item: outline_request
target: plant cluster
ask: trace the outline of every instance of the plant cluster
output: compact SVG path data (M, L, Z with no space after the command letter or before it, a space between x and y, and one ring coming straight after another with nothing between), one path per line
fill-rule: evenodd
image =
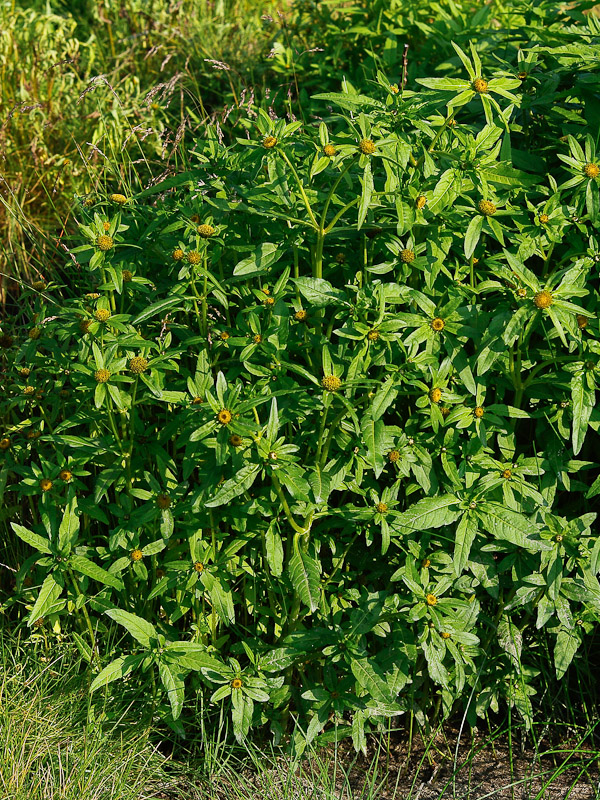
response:
M191 169L129 197L121 191L78 206L80 242L70 249L72 286L34 284L19 318L2 329L3 384L0 479L13 532L35 550L17 569L15 589L2 610L61 632L73 614L82 627L71 634L96 673L93 692L131 674L149 683L163 718L181 733L186 690L230 709L235 736L242 741L253 727L266 726L279 738L295 718L297 750L319 737L351 735L358 751L366 748L366 732L408 712L422 725L461 709L470 723L509 704L531 725L537 675L548 658L561 679L600 617L600 544L593 511L598 493L596 385L599 367L598 280L599 166L597 117L582 88L580 101L562 98L560 85L574 86L574 67L597 92L599 24L593 16L578 21L578 45L516 49L483 62L478 47L452 46L460 67L454 76L418 78L413 91L389 82L384 72L363 92L345 81L342 92L315 95L315 109L330 106L320 122L302 123L260 112L237 142L227 146L212 127L192 148ZM130 634L122 650L102 648L113 622Z

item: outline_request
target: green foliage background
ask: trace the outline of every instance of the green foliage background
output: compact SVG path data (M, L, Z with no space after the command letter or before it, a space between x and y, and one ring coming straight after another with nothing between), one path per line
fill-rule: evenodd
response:
M580 3L566 13L552 4L487 7L474 17L469 7L418 5L396 31L397 5L369 3L370 19L358 5L323 20L324 5L299 3L292 35L312 49L309 33L316 30L332 44L302 70L276 38L271 70L291 70L300 90L284 109L254 108L227 131L214 124L189 144L181 170L142 189L121 182L77 197L78 230L62 272L25 290L18 312L2 329L1 481L8 552L17 580L1 609L17 624L69 632L94 671L92 691L112 691L116 678L147 680L156 709L177 732L184 733L186 691L228 711L238 740L263 725L279 740L297 718L294 747L346 734L364 751L367 732L409 712L422 725L462 710L469 723L509 705L531 726L539 675L550 661L559 680L590 641L600 613L600 542L596 526L598 318L598 20ZM406 67L399 36L406 32L417 51ZM113 643L114 622L127 634L118 648Z

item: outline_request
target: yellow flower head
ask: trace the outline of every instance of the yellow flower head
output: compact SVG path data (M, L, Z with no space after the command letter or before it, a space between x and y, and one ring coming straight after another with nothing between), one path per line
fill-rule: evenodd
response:
M110 380L111 374L109 370L105 369L101 369L94 372L94 377L97 383L106 383Z
M428 595L427 593L426 599L427 605L431 606L436 605L438 601L437 597L433 594L429 593Z
M378 502L375 507L377 513L384 514L388 511L388 507L386 503L382 502Z
M415 261L416 255L412 249L406 248L401 251L400 256L400 260L404 263L409 264Z
M208 224L202 224L197 227L197 231L201 238L205 238L205 239L209 238L215 234L215 229L212 225Z
M262 335L258 334L256 334L252 337L252 341L254 344L258 344L262 342L263 340Z
M101 235L97 237L96 243L99 249L104 252L108 251L114 247L114 242L111 236L105 235Z
M484 411L483 407L479 406L477 406L474 410L474 415L477 419L481 419L484 415Z
M517 77L521 80L525 80L528 76L528 72L524 71L520 71L517 75Z
M377 341L380 337L380 333L377 329L373 329L368 332L367 337L368 341Z
M480 200L477 207L480 213L485 216L491 216L495 214L497 210L495 204L490 201L486 200Z
M27 378L30 376L31 372L30 368L26 367L22 367L19 371L19 375L23 378Z
M415 204L417 208L418 209L422 209L426 204L427 203L427 199L425 195L421 195L416 198Z
M447 632L442 632L441 635L442 638L445 639L449 639L451 636L451 634Z
M130 359L128 363L128 368L131 373L138 375L144 373L148 368L148 362L146 358L138 356Z
M273 136L267 136L263 141L263 147L266 149L271 149L275 147L277 143L277 138Z
M321 382L322 387L327 391L334 392L338 391L342 387L342 382L340 378L334 375L328 375L323 378Z
M132 281L133 275L131 271L126 269L122 271L122 278L124 283L128 283Z
M509 469L504 469L502 472L502 477L507 480L511 478L512 476L512 471Z
M232 414L230 410L226 409L223 409L218 412L217 417L218 422L223 425L229 424L232 420Z
M596 163L587 163L584 168L584 173L586 177L591 178L597 178L600 173L600 169Z
M430 567L431 566L431 562L429 558L425 557L422 562L421 567L425 569Z
M195 396L192 401L192 405L199 405L203 403L205 399L199 396Z
M194 564L194 570L199 573L203 572L204 570L204 565L201 561L196 561Z
M9 437L5 437L1 439L0 440L0 450L5 450L9 449L11 445L11 441Z
M437 317L432 320L431 324L431 328L436 332L440 332L444 329L445 325L445 321L441 318Z
M29 385L23 388L25 389L23 390L25 395L33 395L35 392L35 388Z
M107 232L110 230L110 223L106 221L106 222L103 223L103 229L106 233Z
M69 482L72 480L73 476L72 472L68 469L65 468L60 471L59 476L60 479L65 482Z
M374 153L376 149L374 142L370 139L362 139L359 144L358 148L361 153L365 155L370 155Z
M337 151L333 144L326 144L323 149L323 151L324 155L328 157L332 157L336 155Z
M133 562L138 562L142 560L143 558L143 553L141 549L137 548L131 552L130 557Z
M105 308L98 308L94 313L94 318L99 322L106 322L110 318L111 314L109 310Z
M187 260L189 264L193 265L197 265L201 263L202 258L201 254L197 251L190 251L187 255Z
M238 678L235 678L231 683L232 688L235 689L240 689L242 686L242 680Z
M47 285L45 281L41 280L37 280L32 282L32 288L37 291L43 291L45 290Z
M388 460L393 463L397 462L400 459L401 455L399 451L394 449L395 450L391 450L388 454Z
M539 215L538 219L541 224L545 224L549 222L549 215L544 213L543 213Z
M429 397L432 402L435 403L439 403L441 399L442 395L442 393L441 389L437 388L433 388L429 393Z
M576 318L579 329L583 329L587 327L589 323L589 322L588 318L583 315L577 313Z
M111 201L121 205L125 204L127 201L127 197L122 194L117 193L109 195L109 198Z
M39 483L40 487L43 492L47 492L52 489L53 485L53 484L51 480L47 478L43 478Z
M473 81L471 85L473 90L480 94L488 93L488 82L482 78L478 78Z
M177 261L178 261L183 259L185 255L184 251L180 248L179 247L174 250L172 254L172 258Z
M553 296L551 292L544 289L534 295L533 301L535 306L540 309L545 309L553 304Z
M518 297L523 299L527 297L527 289L524 287L520 287L517 291L517 295Z
M167 509L171 506L171 499L169 495L164 493L162 493L156 496L156 504L158 508L162 510Z
M230 334L226 331L222 331L219 336L219 338L223 341L225 341L229 339L230 338Z
M267 297L263 300L263 304L267 307L272 307L275 303L275 298L271 297Z
M236 434L234 434L230 436L228 441L231 446L236 447L240 447L243 443L243 439L240 435Z
M294 315L294 319L301 322L305 322L307 320L308 314L306 310L303 309L297 310Z

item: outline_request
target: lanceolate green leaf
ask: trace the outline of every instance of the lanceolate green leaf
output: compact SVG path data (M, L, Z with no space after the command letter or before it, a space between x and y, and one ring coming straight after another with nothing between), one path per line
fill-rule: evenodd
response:
M212 508L224 505L231 501L234 498L242 494L250 488L254 482L260 470L260 466L255 464L251 464L242 468L235 477L228 480L223 484L215 496L204 504L208 508Z
M90 692L93 692L109 683L122 678L131 673L144 660L145 654L139 654L137 655L128 655L122 656L116 659L108 665L95 677L90 686Z
M301 600L312 612L316 611L319 605L320 597L320 575L319 566L315 559L307 553L302 551L295 541L292 555L288 567L288 572L294 588Z
M539 538L539 529L537 525L522 514L505 507L499 503L487 501L478 504L475 512L480 522L480 529L487 534L496 538L505 540L517 546L533 551L547 550L552 549L552 544Z
M119 590L123 590L124 586L122 580L101 567L86 557L78 555L73 555L70 559L70 565L74 570L95 580L101 583Z
M419 501L393 520L393 527L399 529L405 529L407 533L429 529L451 524L462 514L458 507L459 499L453 495L447 494L434 498L426 498Z
M157 634L153 625L142 618L134 614L120 609L114 608L106 611L106 615L122 626L139 642L146 647L150 647L151 643L157 638Z
M63 589L63 584L55 578L53 574L49 574L45 579L29 616L28 621L28 626L33 625L36 621L44 616L59 598Z

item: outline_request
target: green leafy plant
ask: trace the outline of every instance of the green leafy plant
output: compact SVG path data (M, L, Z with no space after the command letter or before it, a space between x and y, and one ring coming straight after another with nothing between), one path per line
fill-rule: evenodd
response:
M347 735L364 752L367 733L404 714L424 726L461 709L470 724L507 704L531 726L540 660L550 646L557 679L562 678L600 616L600 542L594 528L598 492L596 384L600 350L598 320L597 176L589 168L598 134L582 102L576 113L548 112L543 136L533 130L534 109L546 102L547 69L570 75L571 59L560 46L510 51L510 61L481 65L478 47L456 50L470 77L500 91L494 101L458 77L459 100L448 103L448 78L422 79L415 91L393 85L382 71L364 93L345 81L342 92L320 92L313 108L331 107L313 125L260 112L246 122L247 136L227 145L214 127L194 143L189 170L146 188L123 204L101 197L94 206L79 203L80 237L69 252L79 295L71 296L57 284L30 290L18 324L3 330L4 374L2 479L13 531L37 551L17 569L17 589L3 609L25 608L28 626L48 618L59 630L71 614L82 613L76 640L87 661L112 659L91 683L94 691L134 672L147 676L157 708L174 730L185 732L184 687L228 708L238 741L262 725L280 739L295 718L294 747ZM130 634L119 653L104 653L101 640L113 621ZM539 84L506 78L507 64L539 70ZM598 22L584 16L576 27L582 37L597 43ZM597 69L596 56L587 52L590 73Z

